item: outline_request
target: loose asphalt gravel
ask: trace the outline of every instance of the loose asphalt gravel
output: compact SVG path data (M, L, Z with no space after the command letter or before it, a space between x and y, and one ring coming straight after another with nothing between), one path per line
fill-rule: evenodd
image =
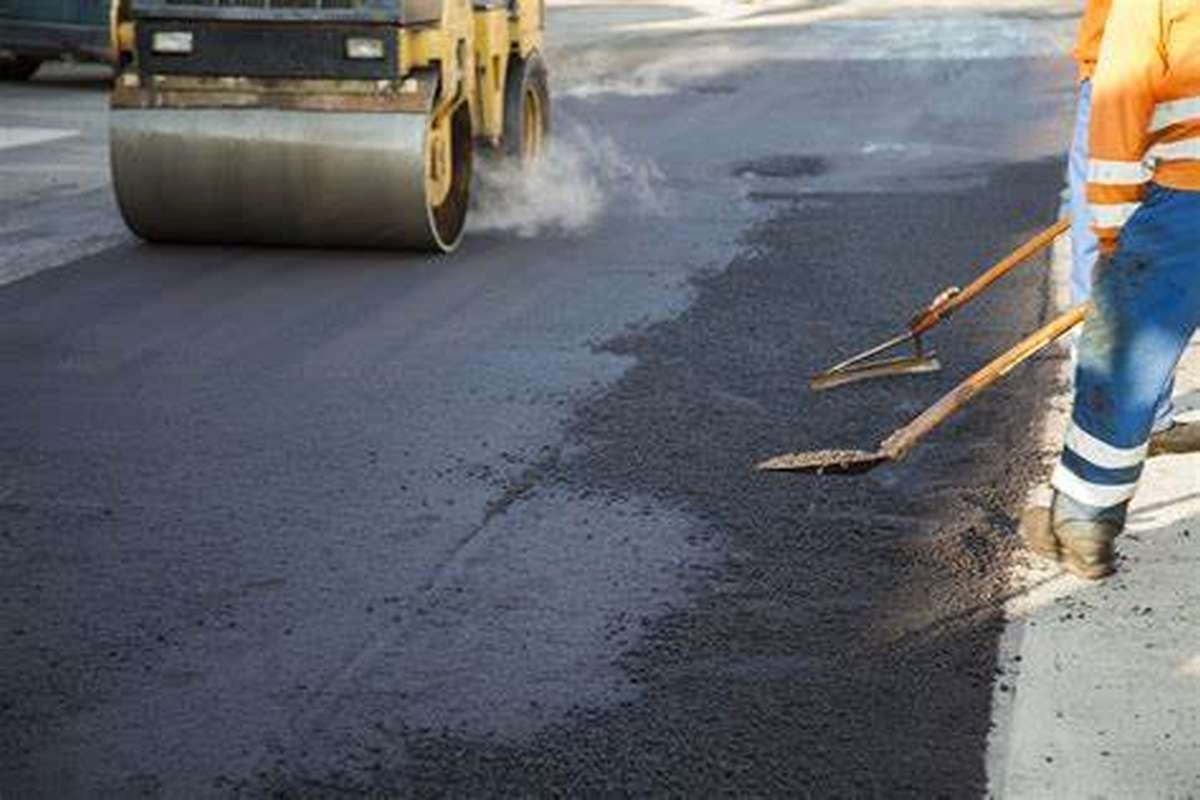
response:
M797 342L820 340L831 319L861 319L864 342L883 330L884 314L863 310L864 297L885 297L915 309L924 295L908 280L930 264L970 264L980 251L978 239L950 234L998 216L1029 232L1053 214L1058 165L1036 163L995 170L985 188L949 194L890 194L811 198L753 232L758 251L697 282L698 298L682 316L604 346L638 361L610 391L578 408L569 438L574 457L555 451L527 471L519 494L556 490L570 496L600 496L621 504L646 498L700 521L695 537L719 541L726 560L687 571L688 601L652 622L619 662L638 695L604 710L579 707L519 743L422 728L354 725L337 743L322 739L319 750L339 756L314 770L303 747L248 787L294 794L396 790L462 796L563 794L897 796L982 795L986 788L983 761L1012 534L1012 516L1035 470L1030 444L1047 366L1037 364L983 400L902 466L863 478L776 476L751 472L754 461L794 443L872 442L983 360L1006 335L1035 327L1045 312L1041 260L1006 290L1009 294L940 337L942 357L956 366L935 381L911 379L812 397L803 384L832 351L796 347ZM880 264L871 281L839 280L849 264ZM563 536L622 535L583 528ZM617 638L632 621L613 627Z
M1047 315L1045 261L1027 266L934 336L944 372L811 394L811 373L890 334L946 284L963 283L1055 216L1062 168L1037 131L1059 132L1069 114L1069 69L1058 59L775 62L654 97L569 98L560 103L579 169L602 208L588 225L554 217L532 236L477 230L462 253L442 261L380 254L123 245L0 288L0 716L0 795L9 796L669 795L980 796L1014 512L1033 476L1033 432L1050 365L1037 360L987 394L903 462L857 478L758 474L752 465L787 449L869 448Z

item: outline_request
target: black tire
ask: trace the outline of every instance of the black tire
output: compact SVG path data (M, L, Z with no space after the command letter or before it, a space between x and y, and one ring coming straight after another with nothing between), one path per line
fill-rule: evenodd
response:
M453 163L452 172L453 178L449 192L442 202L431 209L440 251L453 252L461 242L465 228L467 214L471 203L471 189L474 167L474 156L470 109L464 101L453 114L451 121L452 155Z
M506 79L504 125L502 151L506 157L532 161L542 155L551 130L551 109L547 69L539 53L532 52L527 60L514 55L510 61ZM533 134L536 138L530 136L530 113L536 117L540 131Z
M42 64L40 59L24 56L17 56L13 57L0 57L0 80L9 81L24 81L29 79L35 74Z

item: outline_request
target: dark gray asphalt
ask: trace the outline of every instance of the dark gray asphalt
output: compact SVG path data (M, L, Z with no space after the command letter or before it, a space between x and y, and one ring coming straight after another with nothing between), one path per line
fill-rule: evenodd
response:
M1054 217L1061 167L1043 145L1068 115L1069 70L1061 61L998 59L986 61L777 62L661 97L562 101L577 147L608 159L599 190L609 201L596 226L566 234L476 233L458 256L436 260L380 253L123 246L0 288L0 793L8 797L442 795L980 795L1012 514L1025 486L1042 377L1036 366L1017 374L900 467L857 480L763 477L748 471L755 460L792 447L871 445L1044 315L1045 270L1028 269L937 338L947 373L813 397L805 388L809 372L884 335L942 286L968 277Z

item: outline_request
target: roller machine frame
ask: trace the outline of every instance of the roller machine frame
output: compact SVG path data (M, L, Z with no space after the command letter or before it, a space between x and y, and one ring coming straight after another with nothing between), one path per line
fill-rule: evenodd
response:
M550 115L546 68L540 54L544 28L543 0L122 0L113 4L112 30L119 63L111 99L111 160L118 203L128 225L145 240L401 248L450 251L460 243L468 210L475 147L525 161L537 158L546 144Z

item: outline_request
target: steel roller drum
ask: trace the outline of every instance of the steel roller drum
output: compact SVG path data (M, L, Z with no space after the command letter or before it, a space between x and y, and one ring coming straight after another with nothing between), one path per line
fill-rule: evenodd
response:
M248 109L112 110L110 142L114 184L120 209L131 230L149 241L402 248L448 251L456 246L462 234L461 220L439 226L428 198L425 174L429 116L416 113L333 113Z

